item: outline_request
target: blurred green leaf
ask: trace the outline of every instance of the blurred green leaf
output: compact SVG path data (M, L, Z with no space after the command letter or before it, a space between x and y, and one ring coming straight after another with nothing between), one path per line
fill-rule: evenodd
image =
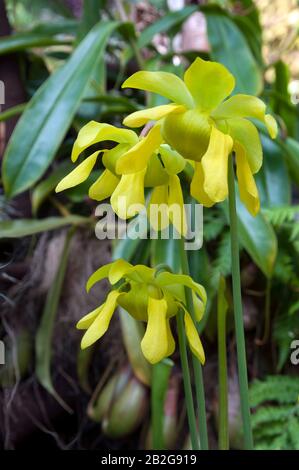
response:
M22 192L34 184L43 174L53 159L71 123L82 98L87 84L98 61L102 59L107 39L119 23L113 22L102 22L94 27L80 44L66 63L44 83L31 100L16 127L5 153L3 164L3 181L7 197L12 197Z
M176 27L186 20L191 14L198 10L198 7L194 5L190 5L186 7L177 11L170 12L166 14L161 18L156 21L142 31L137 40L136 43L137 48L140 49L145 47L149 45L156 34L169 32L168 31L172 28ZM125 61L129 60L133 56L133 51L129 47L124 53Z
M36 47L42 47L60 44L68 44L72 42L71 36L65 36L76 33L77 22L71 21L65 21L63 22L59 22L55 24L40 24L31 30L20 33L16 33L9 36L3 37L0 40L0 55L9 54L13 52L20 51Z
M24 219L8 220L0 221L0 238L18 238L27 236L46 231L53 230L64 227L70 225L78 225L90 223L90 219L88 218L75 215L71 215L66 217L50 217L43 219Z
M281 141L280 143L284 151L286 160L290 175L293 181L299 186L299 142L292 138L288 138L284 141Z
M264 158L262 168L256 176L256 180L259 191L261 203L261 207L267 207L287 205L290 203L291 195L290 179L280 146L274 141L262 135L263 151Z
M138 39L137 44L138 48L142 48L148 45L152 40L155 35L159 33L165 33L174 27L179 25L183 22L193 13L198 10L198 7L194 5L190 5L186 7L176 11L171 12L166 14L162 17L143 30Z
M224 64L236 78L236 87L233 93L238 93L259 94L262 89L262 75L245 38L240 30L230 18L217 9L208 8L203 10L207 20L208 28L208 35L211 46L211 58Z
M65 276L70 248L70 243L73 233L73 229L71 229L66 236L60 262L52 285L48 293L41 320L36 336L35 349L36 347L36 374L39 381L44 387L57 401L66 411L72 413L71 409L57 393L53 385L51 375L52 338L55 320Z
M267 221L265 217L260 212L256 217L251 216L247 209L240 201L238 191L237 194L237 213L239 225L239 237L241 245L248 253L267 278L271 278L277 253L277 239L274 231L271 225Z
M141 347L141 342L145 332L144 325L143 327L142 323L136 320L131 316L123 309L119 307L119 315L121 327L122 335L125 347L129 360L131 366L133 370L136 377L145 385L150 386L151 380L151 372L152 368L145 358L142 352Z
M290 78L290 71L288 65L281 60L278 60L275 65L275 81L273 87L274 92L272 96L271 102L271 106L274 112L282 118L287 128L289 135L294 137L295 130L296 126L296 118L295 107L292 103L288 89Z
M36 215L39 208L47 197L52 193L59 182L63 177L73 169L73 166L71 162L66 161L61 164L44 180L37 184L33 190L32 195L32 210L34 215Z

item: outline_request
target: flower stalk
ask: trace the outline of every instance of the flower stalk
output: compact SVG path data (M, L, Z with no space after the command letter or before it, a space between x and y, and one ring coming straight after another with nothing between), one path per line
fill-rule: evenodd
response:
M196 395L197 406L198 412L199 426L200 448L203 450L208 450L208 441L207 424L205 404L205 396L203 379L202 368L200 362L192 354L192 362L194 371L194 375ZM184 248L184 240L182 237L181 242L181 264L182 270L184 274L189 275L189 268L188 257L186 252ZM185 288L186 302L187 308L191 315L197 328L197 323L194 314L194 309L192 295L190 289Z
M232 268L233 298L236 336L238 369L239 378L240 400L242 417L244 432L244 443L247 450L253 449L253 439L251 425L248 386L247 366L243 316L240 273L239 249L236 205L234 167L232 155L230 156L228 164L228 178L229 200L229 210L230 226L231 246Z
M183 378L186 408L192 448L192 450L200 450L198 439L193 397L191 383L190 374L187 351L186 338L184 328L183 312L181 311L177 316L177 325L178 337L180 356Z

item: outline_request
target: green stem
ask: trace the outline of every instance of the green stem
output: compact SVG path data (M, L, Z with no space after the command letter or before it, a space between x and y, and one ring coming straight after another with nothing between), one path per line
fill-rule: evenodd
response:
M226 321L227 303L225 297L225 282L224 278L220 278L217 308L217 319L218 341L218 369L219 391L219 423L218 442L219 450L228 450L229 448L228 416L228 391L227 368L226 332Z
M199 450L199 446L197 434L196 421L192 391L189 368L187 352L186 338L185 334L184 325L183 313L181 310L176 317L177 319L177 325L180 355L182 369L184 388L187 413L190 435L192 447L193 450Z
M242 305L240 274L239 254L238 233L236 207L235 188L235 181L232 155L229 159L228 170L229 202L230 231L231 237L232 274L233 288L233 297L236 337L239 381L241 410L244 430L244 441L246 449L253 449L253 441L251 425L249 400L246 355L244 328Z
M5 121L17 115L22 114L22 113L25 109L27 105L27 103L23 103L25 104L20 104L13 107L7 109L0 113L0 122Z
M266 344L269 338L270 333L271 319L271 288L272 280L271 278L267 278L266 290L265 297L265 305L264 326L264 333L262 339L256 339L256 343L260 346L262 346Z
M199 425L200 447L203 450L208 450L208 440L207 423L205 403L205 396L203 378L202 367L198 359L192 354L192 361L194 372L195 385L198 413ZM184 274L190 275L189 268L188 257L184 247L184 240L182 237L181 242L181 262L182 270ZM194 312L192 294L190 289L186 288L185 290L187 311L189 311L195 324L198 330L197 320L195 319Z
M165 449L163 432L164 428L164 407L165 399L168 387L171 370L174 364L170 359L165 359L154 365L152 369L151 396L151 408L152 436L153 450L161 450Z

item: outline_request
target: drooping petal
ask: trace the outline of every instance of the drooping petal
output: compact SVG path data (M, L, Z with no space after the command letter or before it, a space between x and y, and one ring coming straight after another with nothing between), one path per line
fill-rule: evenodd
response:
M203 347L199 336L190 314L186 311L185 310L184 318L185 328L186 334L190 348L192 352L199 360L203 365L205 362L205 355Z
M204 190L204 175L202 166L201 162L196 162L195 165L195 169L191 183L190 188L190 193L193 198L206 207L210 207L214 205L216 203L215 202L211 200Z
M208 149L202 159L202 166L204 174L204 190L210 199L215 202L219 202L224 200L228 194L227 172L228 166L228 157L232 149L233 141L229 135L224 134L214 127L213 126L211 133Z
M143 138L134 146L119 158L116 164L116 174L129 174L138 172L146 168L149 160L151 156L158 148L163 141L160 130L160 125L158 124L151 128L147 135Z
M113 285L117 283L125 274L133 268L133 267L130 263L125 260L121 259L117 259L112 265L109 272L108 279L109 277L109 282Z
M89 197L97 201L101 201L111 196L113 192L118 184L121 178L115 176L113 173L108 170L104 170L100 176L92 185L89 189Z
M168 332L166 313L167 315L167 302L163 299L155 299L149 296L148 303L148 320L145 334L141 342L141 348L144 355L151 364L154 364L160 361L168 355L169 349L168 338L169 330Z
M173 287L173 294L178 290L179 286L184 286L189 288L193 290L201 299L205 308L207 297L206 292L203 286L193 281L191 277L187 275L181 274L175 274L164 271L157 274L156 280L159 286L168 288ZM181 298L178 300L182 300Z
M156 231L161 231L165 229L169 226L168 207L168 185L157 186L153 189L149 203L147 208L148 218L152 227Z
M107 330L109 326L111 319L116 307L117 301L119 296L123 294L115 290L109 293L106 300L100 313L87 330L82 339L81 344L81 348L84 349L91 345L103 336Z
M86 289L88 293L92 287L93 287L95 283L99 282L104 279L108 277L111 266L115 263L113 262L102 266L93 273L89 278L86 284Z
M239 185L240 197L241 201L244 203L251 215L256 216L259 211L260 207L260 203L258 191L257 187L246 157L246 153L243 151L242 147L237 147L236 150L237 176Z
M194 311L195 317L198 322L202 319L204 313L205 307L203 302L192 290L192 295Z
M217 107L226 97L230 95L235 85L235 80L233 76L226 67L221 64L216 62L206 61L198 57L197 57L186 71L184 77L184 81L188 88L198 108L202 111L209 111Z
M123 124L129 127L140 127L145 125L149 121L157 121L161 119L167 115L171 113L179 113L184 111L187 109L181 105L176 105L171 103L171 104L162 105L151 108L147 108L143 110L137 111L129 115L124 119Z
M167 357L172 355L175 349L175 340L174 340L170 325L170 323L169 319L166 320L167 338L168 344Z
M194 105L193 99L188 89L185 84L180 78L173 74L168 72L161 72L139 71L135 73L124 82L122 86L124 88L135 88L159 94L178 104L186 106L188 108L192 108Z
M260 139L259 134L255 126L249 121L245 119L241 118L236 118L227 120L228 127L228 131L234 141L234 150L236 146L242 146L246 153L246 157L252 173L254 174L258 172L262 165L263 158L263 154L262 147Z
M142 206L146 205L145 204L144 191L144 180L145 170L135 173L122 176L120 181L117 187L111 197L111 204L114 211L120 218L125 219L129 218L134 216L142 210Z
M216 110L213 111L212 116L217 119L235 118L245 118L245 117L258 119L265 124L271 137L275 138L277 134L277 124L274 118L270 115L266 113L266 106L264 102L258 98L254 96L242 94L236 94L225 101L218 106Z
M78 134L77 138L73 146L71 158L74 163L82 151L94 144L100 142L108 140L113 141L120 143L131 143L133 146L138 140L138 138L134 131L126 129L118 128L112 125L103 123L99 123L95 121L90 121L89 123L82 127Z
M77 329L88 329L90 326L100 313L102 311L104 304L102 304L102 305L96 308L96 309L89 313L81 319L78 322L76 326Z
M99 153L99 150L91 155L87 158L80 164L70 173L60 181L55 190L56 192L60 192L64 190L78 185L86 180L89 176L96 162Z
M184 200L180 180L177 175L170 175L169 178L168 208L169 218L177 231L182 235L186 235L188 227L187 224L186 211L185 213Z
M159 148L159 152L165 169L169 175L175 175L179 173L185 168L186 164L186 159L183 158L177 151L173 150L170 146L166 144L162 144Z

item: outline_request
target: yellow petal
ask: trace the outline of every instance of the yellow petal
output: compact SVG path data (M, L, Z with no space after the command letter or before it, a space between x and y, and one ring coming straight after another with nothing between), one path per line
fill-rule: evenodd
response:
M144 193L144 180L145 170L135 173L122 176L120 181L117 187L111 197L111 204L114 211L120 218L125 219L133 217L140 212L142 208L145 204Z
M246 154L241 147L237 147L236 150L237 176L239 185L240 197L241 201L244 203L251 215L256 216L260 209L260 205L259 196L255 181L248 163L246 158Z
M234 141L234 147L236 147L236 144L243 147L244 151L246 151L246 157L250 167L251 171L253 174L257 173L260 169L262 165L263 158L263 154L262 147L260 139L259 134L254 124L247 120L242 118L234 118L227 121L228 125L228 131Z
M161 186L168 183L169 177L164 167L163 166L161 161L156 152L151 156L148 162L147 171L146 171L144 183L145 187L154 188L152 187Z
M198 322L202 319L205 309L205 307L201 299L192 291L192 295L194 310L195 317Z
M192 352L199 360L203 365L205 362L205 355L203 347L199 336L195 326L191 317L189 313L185 311L184 320L185 324L185 328L186 334L190 348Z
M131 114L124 119L123 124L129 127L139 127L144 126L147 122L152 120L157 121L161 119L165 116L171 113L179 113L185 111L186 109L184 106L172 104L167 104L165 105L157 106L152 108L148 108L143 110L137 111Z
M189 288L193 290L201 299L205 308L207 297L206 292L203 286L193 281L191 277L187 275L181 274L175 274L167 272L162 272L157 275L156 280L159 286L168 288L173 287L174 295L177 290L179 286L184 286ZM178 299L181 300L181 298Z
M172 355L175 349L175 342L170 326L170 322L168 318L166 321L167 339L168 344L168 348L166 356L168 357L168 356Z
M167 326L167 321L166 317L167 311L167 303L164 298L159 300L149 297L148 304L148 319L146 331L141 343L141 348L144 355L148 361L152 364L159 362L168 355L169 350L168 337L169 332Z
M86 180L89 176L96 162L99 153L99 150L91 155L87 158L80 164L70 173L60 181L55 190L56 192L60 192L64 190L78 185Z
M124 293L122 297L119 298L119 305L124 309L134 318L139 321L147 321L147 317L148 297L147 285L139 282L131 281L130 284L130 289L128 293Z
M178 104L184 105L188 108L192 108L194 104L192 97L185 84L180 78L173 74L168 72L158 72L140 71L135 73L124 82L122 86L124 88L135 88L159 94Z
M108 170L104 170L104 171L96 181L92 185L89 189L89 197L97 201L101 201L111 196L111 195L120 181L120 178L116 177L113 173Z
M183 195L179 177L176 175L171 175L169 178L168 208L169 218L177 231L182 235L185 236L188 228L187 225L186 213L185 212Z
M270 136L273 139L275 139L277 135L278 131L278 126L276 121L272 115L268 114L266 114L265 117L265 123Z
M254 96L242 94L236 94L224 102L219 105L215 111L213 111L212 116L217 119L221 119L232 118L236 117L243 118L248 117L257 119L265 123L269 133L272 138L275 138L277 134L277 124L275 120L272 116L266 114L266 106L264 102L258 98Z
M86 289L88 293L90 290L94 285L96 283L108 277L110 269L113 264L114 263L109 263L107 264L102 266L93 273L89 278L86 284Z
M82 127L78 134L78 135L73 147L71 159L74 163L76 161L81 152L90 146L96 143L108 140L113 141L120 143L130 143L133 145L138 141L138 137L133 131L126 129L118 128L112 125L103 123L99 123L94 121L90 121L89 123Z
M116 174L116 165L120 157L128 151L132 146L131 144L118 144L113 148L109 150L106 150L103 154L102 160L104 165L106 169L108 169L114 174Z
M106 301L100 313L87 330L82 339L81 344L81 348L84 349L93 344L104 335L108 328L113 314L115 310L117 302L118 297L123 294L117 291L113 291L108 294Z
M212 207L215 203L215 202L211 200L204 190L204 175L201 162L196 162L195 165L195 169L191 183L190 188L190 195L200 203L207 207Z
M126 273L126 277L137 282L144 283L152 283L154 280L155 271L154 269L144 265L139 264L132 267L130 271Z
M158 124L151 128L147 135L143 138L133 147L124 154L119 158L116 164L116 174L129 174L138 172L146 168L149 160L151 156L163 141L160 130L160 125Z
M159 153L160 153L163 164L166 170L169 175L175 175L179 173L184 169L186 164L186 160L176 151L172 149L171 148L170 146L166 144L162 144L159 148Z
M100 306L96 308L96 309L89 313L81 319L79 321L76 326L77 329L88 329L93 322L98 316L102 310L104 304Z
M228 69L221 64L216 62L206 61L198 57L195 60L186 71L184 76L184 80L198 108L202 111L209 111L213 109L227 97L233 91L235 84L235 79Z
M113 285L117 283L128 271L132 269L133 266L128 262L127 261L122 259L119 259L113 263L110 269L109 274L109 282Z
M228 135L221 132L214 127L213 126L211 133L208 149L202 159L202 164L204 175L204 190L212 201L217 202L223 201L228 196L227 170L228 166L228 157L231 151L233 142L232 138Z
M160 231L165 229L169 226L168 207L168 185L164 185L162 186L158 186L153 189L147 212L148 214L148 218L152 227L156 231Z

